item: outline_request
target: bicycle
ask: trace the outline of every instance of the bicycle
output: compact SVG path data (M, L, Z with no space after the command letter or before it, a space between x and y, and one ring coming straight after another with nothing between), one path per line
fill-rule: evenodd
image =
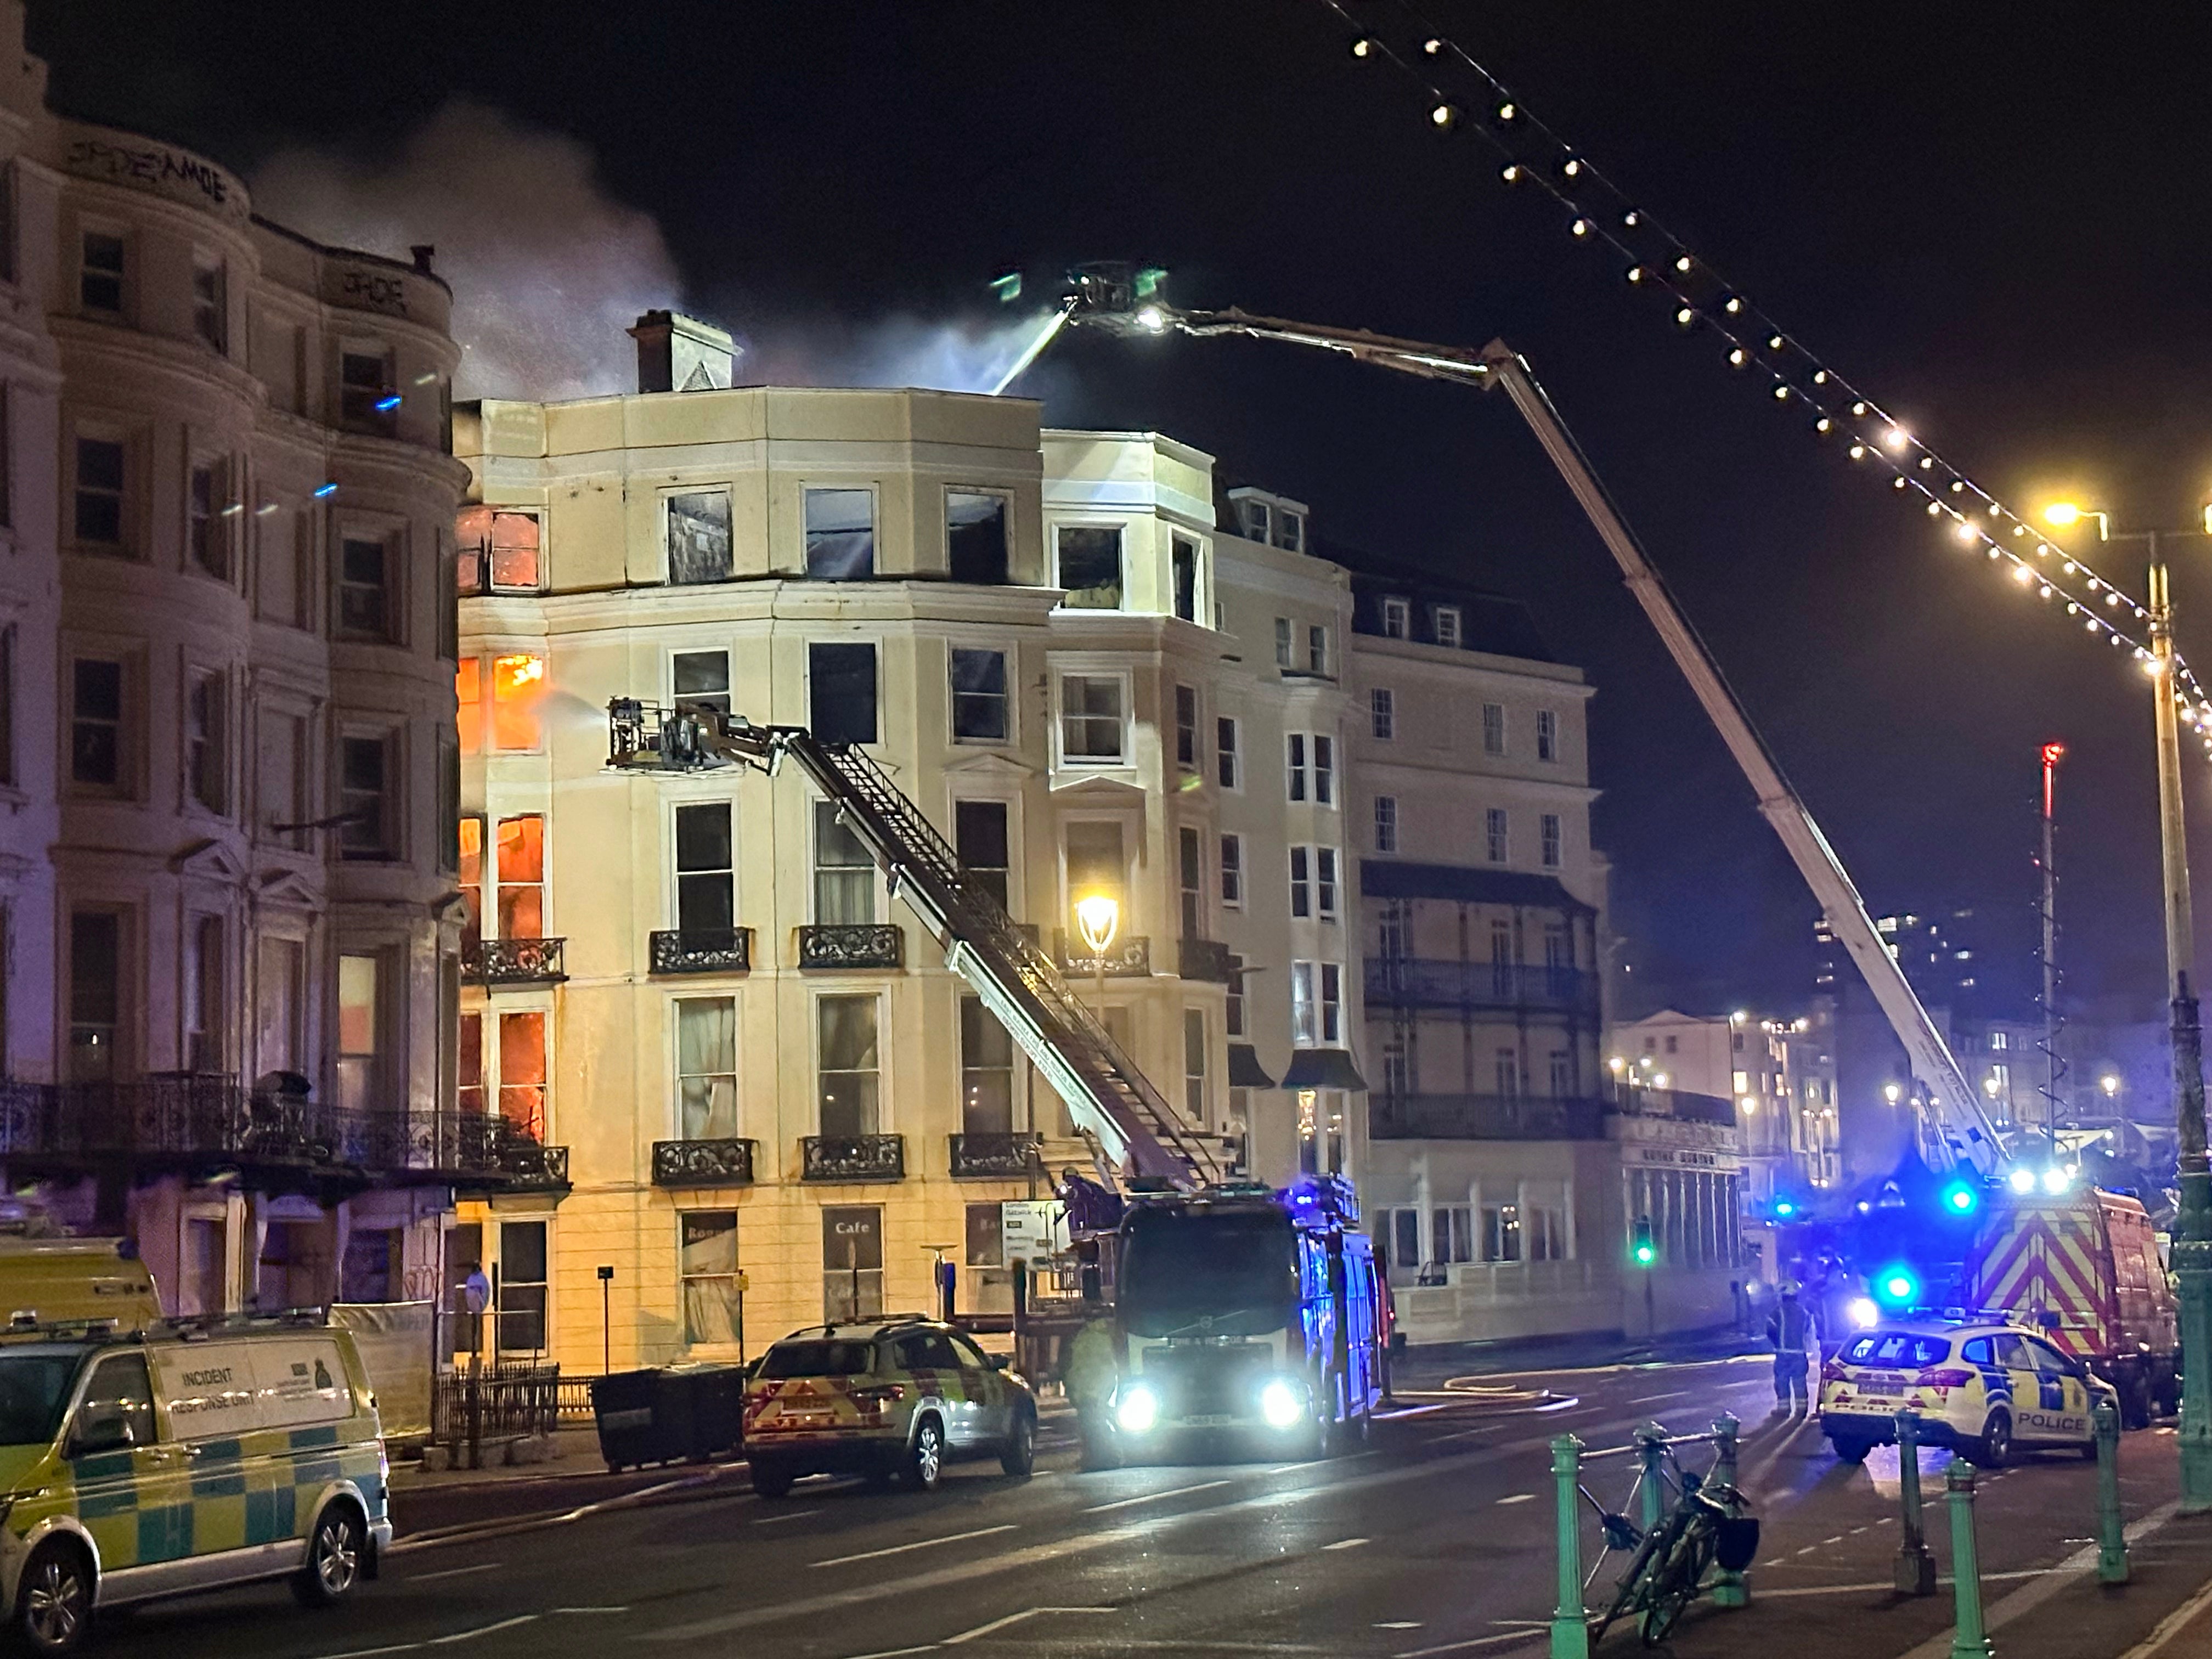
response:
M1607 1556L1620 1551L1635 1551L1607 1610L1591 1619L1591 1641L1598 1641L1616 1620L1639 1614L1643 1644L1654 1647L1665 1641L1716 1567L1736 1572L1748 1566L1756 1555L1759 1522L1743 1513L1744 1499L1734 1487L1683 1468L1671 1442L1664 1443L1665 1460L1657 1477L1676 1492L1675 1501L1658 1525L1644 1533L1624 1516L1606 1511L1584 1487L1582 1493L1597 1509L1607 1546L1586 1581L1594 1583Z

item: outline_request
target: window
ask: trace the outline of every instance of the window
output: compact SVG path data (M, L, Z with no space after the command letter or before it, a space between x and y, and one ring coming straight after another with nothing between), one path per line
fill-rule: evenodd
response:
M1322 847L1315 848L1315 883L1316 914L1322 921L1335 921L1339 914L1339 856L1337 849L1332 847Z
M348 343L341 352L340 422L350 430L389 435L395 430L400 397L393 385L391 354L378 345Z
M874 492L866 489L808 489L804 491L804 523L805 543L805 575L811 581L848 581L870 580L875 574Z
M121 315L125 304L125 244L121 234L88 228L81 236L80 297L82 309Z
M1241 528L1247 539L1264 544L1271 541L1272 514L1269 503L1246 495L1238 499L1236 505Z
M347 736L341 738L340 811L343 817L340 842L342 856L349 860L380 860L391 857L391 812L387 793L389 738L382 736Z
M685 1211L679 1214L679 1273L687 1346L737 1346L741 1319L741 1297L738 1278L738 1215L735 1210Z
M456 518L455 536L459 560L458 590L462 593L540 592L543 587L540 520L535 512L479 505L464 507Z
M1311 916L1310 864L1312 849L1304 846L1293 846L1289 848L1290 892L1290 914L1294 919Z
M1377 795L1374 803L1374 848L1377 854L1395 854L1398 849L1398 801L1395 796Z
M1556 711L1547 708L1538 710L1536 720L1536 757L1540 762L1554 763L1558 760L1558 719Z
M1303 551L1305 544L1305 518L1304 514L1288 507L1278 508L1276 528L1276 545L1291 551Z
M1568 1259L1565 1210L1558 1207L1529 1206L1523 1218L1528 1260L1535 1261L1556 1261Z
M124 548L125 447L120 441L79 436L76 443L75 538L79 544L101 550L120 552Z
M1371 733L1376 739L1387 741L1395 739L1395 698L1393 690L1386 688L1370 689L1370 698Z
M879 1206L826 1206L822 1211L824 1320L833 1323L876 1317L883 1312L882 1212Z
M1178 684L1175 689L1176 764L1182 769L1195 771L1199 765L1197 751L1199 720L1197 691L1193 687Z
M1543 867L1559 868L1562 860L1562 830L1560 815L1545 812L1540 818L1540 859Z
M1196 623L1199 619L1199 546L1194 540L1177 535L1171 538L1171 555L1174 615L1183 621Z
M1124 759L1122 696L1122 681L1113 676L1067 674L1061 677L1061 757L1064 764L1120 764Z
M1334 738L1325 734L1316 734L1312 739L1314 766L1313 799L1316 805L1334 805Z
M1571 1064L1569 1051L1563 1049L1552 1049L1547 1055L1547 1079L1551 1097L1562 1099L1571 1097L1573 1092Z
M15 760L14 696L15 687L17 630L14 624L0 625L0 787L14 786L18 780ZM5 168L0 168L0 179L7 176Z
M186 694L185 714L185 786L191 800L212 813L223 814L228 809L228 710L223 677L210 672L192 674Z
M1315 675L1327 675L1329 672L1328 634L1325 625L1311 624L1307 629L1307 664L1309 671Z
M1510 852L1509 819L1507 809L1493 807L1486 810L1485 816L1486 858L1492 863L1508 862Z
M1287 670L1291 667L1292 625L1290 619L1279 617L1274 619L1274 635L1275 659L1279 669Z
M1240 769L1240 732L1238 720L1232 717L1217 717L1216 726L1216 769L1218 783L1224 789L1235 790L1241 787Z
M819 1133L828 1137L860 1137L878 1133L879 1062L878 1046L878 1001L873 995L823 996L817 1004L819 1086Z
M201 570L219 580L228 580L230 574L228 538L225 517L223 466L215 462L195 463L188 471L186 539L189 557Z
M994 1201L964 1206L964 1261L970 1267L997 1268L1004 1266L1003 1229L1003 1212L1000 1201Z
M211 350L219 355L226 353L228 342L227 286L225 267L220 256L196 249L193 258L192 280L193 323L195 336Z
M1203 908L1203 856L1201 831L1194 826L1181 826L1178 830L1178 867L1181 904L1182 938L1193 939L1206 937Z
M1434 627L1436 643L1442 647L1455 648L1462 643L1462 612L1457 606L1438 605L1434 611Z
M955 846L963 872L963 885L988 896L1003 909L1010 908L1010 842L1008 806L1003 800L957 800L954 808Z
M1232 954L1229 959L1229 972L1225 1000L1225 1030L1230 1038L1241 1037L1246 1034L1246 1006L1243 978L1244 971L1244 957Z
M498 821L495 843L498 937L504 939L534 939L544 938L544 819L542 815L530 814L503 818Z
M2008 1048L2008 1033L2000 1030L1994 1030L1990 1032L1988 1046L1992 1052L2005 1052Z
M1001 495L953 490L946 494L946 537L949 574L954 581L980 585L1005 585L1010 574L1006 498Z
M726 489L675 493L665 498L667 580L671 585L695 585L727 580L732 573L732 501Z
M1210 1122L1207 1096L1207 1035L1203 1011L1193 1008L1183 1011L1184 1108L1187 1120L1192 1124L1203 1126Z
M528 750L538 748L542 741L539 712L545 687L545 665L543 657L526 654L499 655L492 659L492 733L494 747L502 750Z
M0 527L13 526L12 497L13 466L9 387L0 382ZM4 193L7 180L12 178L12 171L0 165L0 193ZM5 223L0 223L0 252L5 252ZM0 281L10 280L3 275L0 275ZM4 204L0 204L0 211L4 211Z
M499 1022L499 1113L511 1125L542 1142L547 1131L547 1077L546 1012L531 1010L503 1012Z
M301 939L264 934L255 946L257 986L255 1042L256 1071L288 1070L306 1071L306 1047L304 1039L305 981L305 945Z
M1519 1261L1522 1258L1522 1231L1519 1206L1511 1204L1483 1206L1484 1259L1495 1262Z
M0 282L13 283L17 280L17 250L18 231L16 182L13 166L0 166Z
M458 886L465 902L466 914L464 924L464 939L482 939L484 819L478 816L464 816L457 823Z
M503 1352L542 1353L546 1343L549 1285L548 1224L543 1221L500 1222L500 1254L496 1319L497 1348Z
M1013 1126L1013 1052L1012 1040L1004 1025L974 996L963 996L960 1006L962 1132L968 1134L1001 1134L1012 1132Z
M1403 640L1409 636L1409 603L1402 598L1384 598L1381 605L1382 632L1383 637Z
M1664 1052L1670 1055L1678 1053L1678 1037L1674 1035L1668 1035L1664 1039Z
M1492 757L1503 757L1506 752L1505 712L1503 704L1484 703L1481 717L1484 753Z
M953 736L956 741L1005 742L1010 738L1009 705L1006 653L994 650L954 647L950 651Z
M873 644L813 642L809 645L810 721L816 738L829 744L872 744L878 740L877 655Z
M1288 800L1294 803L1307 800L1309 791L1308 754L1308 738L1305 733L1286 733L1286 793Z
M732 997L683 999L675 1002L678 1139L690 1140L730 1139L738 1134L736 1001Z
M124 722L125 667L118 660L79 658L72 665L71 779L77 785L100 790L122 790L127 781Z
M675 701L699 705L726 714L732 708L729 653L720 650L675 652L672 659L672 688Z
M1341 966L1334 963L1294 962L1291 965L1291 980L1293 1042L1301 1046L1334 1045L1341 1041Z
M1378 952L1385 959L1405 960L1411 957L1412 921L1410 902L1386 902L1380 908L1377 929Z
M380 960L374 954L342 954L338 959L338 1079L340 1106L349 1111L366 1111L377 1104L378 1078Z
M1241 835L1224 831L1219 837L1220 901L1225 908L1238 908L1242 907L1242 884L1243 870Z
M1058 585L1064 592L1061 606L1071 609L1120 610L1122 602L1121 527L1061 526L1057 529Z
M80 1417L96 1412L112 1413L120 1424L129 1446L153 1447L157 1431L148 1364L141 1353L109 1356L98 1363L86 1385Z
M112 911L77 909L70 916L68 1081L104 1081L114 1079L118 1069L116 1053L121 1023L123 918Z
M1121 823L1108 819L1074 819L1065 823L1063 842L1067 902L1067 927L1073 950L1089 948L1081 944L1081 932L1073 907L1086 896L1103 894L1121 903L1125 927L1131 917L1127 902L1127 867Z
M1522 1074L1518 1050L1508 1048L1495 1049L1493 1055L1493 1082L1495 1093L1507 1099L1518 1099L1522 1093Z
M222 1072L226 1046L224 921L218 915L201 915L189 918L185 933L185 981L179 997L185 1022L184 1056L187 1069L202 1074ZM341 1027L343 1024L343 957Z
M393 608L388 586L392 550L386 537L349 532L341 536L337 625L341 637L383 641L391 639Z
M1431 1251L1427 1259L1428 1265L1441 1266L1474 1261L1471 1206L1462 1205L1442 1205L1431 1210Z
M843 821L835 803L817 800L814 805L815 850L814 920L818 926L867 925L876 922L874 866L866 848Z
M1747 1092L1750 1087L1749 1073L1742 1070L1735 1070L1732 1073L1732 1082L1734 1091L1739 1095Z
M727 800L678 805L673 815L677 931L686 935L726 935L734 926L734 867L731 804Z
M457 1108L461 1113L481 1115L485 1110L483 1050L483 1012L472 1011L459 1015L457 1045Z
M1386 1098L1395 1100L1406 1099L1411 1093L1410 1070L1407 1054L1402 1046L1394 1043L1382 1052L1382 1092Z

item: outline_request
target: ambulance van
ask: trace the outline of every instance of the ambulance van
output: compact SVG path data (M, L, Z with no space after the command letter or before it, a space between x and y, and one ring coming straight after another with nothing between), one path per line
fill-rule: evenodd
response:
M20 1310L0 1340L0 1603L21 1642L35 1655L64 1655L83 1640L95 1609L260 1580L287 1579L305 1604L334 1605L376 1573L380 1552L390 1544L386 1458L374 1396L349 1333L324 1326L316 1313L157 1322L125 1334L111 1320L31 1322Z

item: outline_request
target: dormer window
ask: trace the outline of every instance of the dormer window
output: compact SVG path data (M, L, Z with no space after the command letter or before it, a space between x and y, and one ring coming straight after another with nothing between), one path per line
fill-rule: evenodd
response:
M1238 500L1236 504L1241 528L1247 539L1265 544L1272 541L1273 512L1269 502L1248 496Z
M1456 648L1462 644L1462 612L1458 606L1438 605L1434 611L1434 629L1436 642L1440 647Z
M1410 613L1408 601L1401 598L1386 598L1382 601L1381 611L1382 634L1383 637L1403 640L1408 637Z
M1305 514L1285 507L1277 510L1275 517L1275 544L1286 550L1304 552L1305 545Z

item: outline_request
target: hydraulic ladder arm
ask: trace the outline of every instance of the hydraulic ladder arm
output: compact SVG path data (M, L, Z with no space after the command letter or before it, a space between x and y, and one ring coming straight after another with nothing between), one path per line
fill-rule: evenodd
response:
M1053 962L1014 924L994 898L969 881L956 854L910 799L856 745L824 744L803 726L758 726L703 705L680 703L670 711L630 698L610 702L610 765L617 769L688 771L738 763L772 774L787 757L830 802L887 880L945 951L947 966L967 983L1062 1098L1079 1128L1096 1143L1106 1165L1194 1189L1219 1180L1219 1167L1200 1128L1187 1125L1070 988Z
M1995 1173L2005 1155L1996 1131L1941 1034L1875 928L1856 888L1811 813L1788 782L1702 642L1678 607L1525 362L1500 341L1480 351L1255 315L1239 311L1183 311L1153 301L1139 305L1115 283L1110 266L1078 270L1068 320L1128 332L1176 331L1199 337L1231 334L1332 351L1400 373L1505 391L1619 565L1625 580L1754 791L1759 810L1778 835L1870 989L1928 1094L1921 1118L1923 1152L1939 1166L1966 1163L1986 1177Z

